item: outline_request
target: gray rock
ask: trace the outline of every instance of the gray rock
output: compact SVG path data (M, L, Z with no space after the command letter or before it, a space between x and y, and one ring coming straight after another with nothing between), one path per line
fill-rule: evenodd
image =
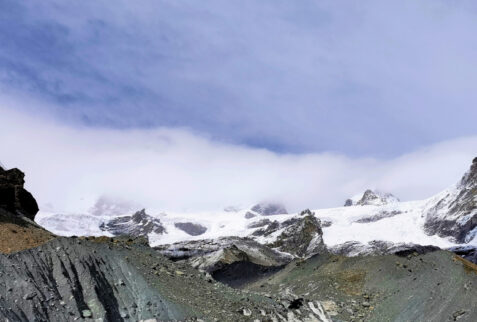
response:
M366 217L364 217L355 221L357 223L367 223L374 222L387 218L393 217L397 215L402 214L402 212L397 210L387 211L388 210L383 210L374 215Z
M132 321L156 316L163 320L184 319L184 315L178 307L160 294L155 286L151 285L145 277L145 273L126 261L124 255L135 256L144 248L139 248L131 251L122 246L109 247L107 242L85 242L78 244L75 239L61 237L35 248L8 255L0 254L0 288L5 284L9 289L13 284L16 292L0 300L0 321L72 321L72 315L76 317L102 319L106 321L122 321L121 312L127 312ZM123 246L134 247L148 247L141 242L140 246L134 246L136 241L125 241ZM139 303L138 308L124 311L124 307L131 307L131 303ZM146 299L157 304L146 310ZM60 305L51 305L53 298ZM3 308L12 308L4 311ZM123 285L117 288L117 284Z
M375 240L365 244L355 241L351 241L328 248L329 252L334 254L353 257L354 256L362 256L373 255L373 256L394 254L402 256L406 256L412 253L423 254L430 252L439 250L439 248L434 246L425 246L409 243L395 243L384 241Z
M246 227L248 228L258 228L266 226L271 224L272 222L268 219L262 219L251 223Z
M306 210L301 213L302 217L293 218L284 222L280 225L280 229L284 229L282 233L277 238L273 243L269 244L270 247L275 248L283 252L286 252L299 257L307 257L326 252L326 247L323 241L323 234L320 220L314 216L315 215L308 210Z
M233 237L224 237L213 240L209 239L179 242L169 245L162 245L155 247L160 253L175 261L181 260L196 268L207 272L212 273L225 266L238 261L245 261L264 266L281 266L291 261L293 257L276 251L249 238Z
M131 216L124 216L115 218L107 222L100 225L100 229L108 232L116 236L127 235L136 237L141 236L146 236L151 233L162 234L166 232L164 227L159 219L149 216L145 211L145 209L137 212Z
M89 310L83 310L82 313L82 317L87 318L91 318L92 316L92 312Z
M207 230L207 228L199 224L190 222L181 222L173 224L175 227L183 231L192 236L198 236L204 234Z

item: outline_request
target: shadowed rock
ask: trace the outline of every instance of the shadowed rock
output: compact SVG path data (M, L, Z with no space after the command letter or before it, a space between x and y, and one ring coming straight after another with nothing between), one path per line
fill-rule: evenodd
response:
M179 223L175 223L174 226L192 236L198 236L204 234L207 230L207 228L201 225L196 223L186 222L181 222Z
M402 212L397 210L389 211L383 210L376 214L375 215L362 218L355 221L357 223L367 223L374 222L387 218L393 217L397 215L402 214Z
M24 173L18 169L5 170L0 166L0 207L12 213L25 216L33 221L39 209L36 201L28 191L24 189Z

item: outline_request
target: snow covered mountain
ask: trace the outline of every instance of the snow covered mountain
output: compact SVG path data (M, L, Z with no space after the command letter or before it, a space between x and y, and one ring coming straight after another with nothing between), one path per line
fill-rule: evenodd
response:
M425 220L424 228L428 234L436 234L442 237L452 237L457 243L465 243L469 242L476 237L477 233L477 158L475 158L469 171L466 173L458 184L437 195L427 206L424 212Z
M390 203L399 202L400 200L396 197L390 193L386 193L376 190L372 190L368 189L361 195L357 195L351 198L346 200L344 206L351 206L362 205L360 206L369 205L382 206Z
M473 162L470 170L457 185L426 200L406 202L401 202L392 194L369 190L349 200L344 207L311 210L309 214L318 219L324 244L337 252L360 253L375 249L382 253L401 245L431 245L443 248L477 244L475 237L477 230L477 157ZM297 213L288 214L286 208L278 203L260 203L247 209L227 208L221 211L194 213L161 212L148 209L146 213L132 215L127 213L120 216L111 217L110 213L104 216L99 213L80 215L63 215L40 212L36 220L46 228L60 235L116 235L133 231L137 235L148 235L151 246L156 246L198 240L214 240L224 237L248 238L263 244L273 245L289 228L291 224L300 220L303 214ZM134 220L135 215L139 220Z

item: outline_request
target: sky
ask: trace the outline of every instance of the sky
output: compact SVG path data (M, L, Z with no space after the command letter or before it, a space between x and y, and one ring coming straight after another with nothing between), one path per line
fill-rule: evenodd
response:
M1 162L7 166L21 166L32 180L28 183L42 205L70 211L85 207L100 194L109 194L167 208L210 208L265 199L285 200L292 208L339 205L348 196L368 187L389 190L405 200L428 197L458 180L476 154L477 84L477 6L471 1L293 1L177 1L88 1L66 2L57 0L29 1L0 0L0 124Z

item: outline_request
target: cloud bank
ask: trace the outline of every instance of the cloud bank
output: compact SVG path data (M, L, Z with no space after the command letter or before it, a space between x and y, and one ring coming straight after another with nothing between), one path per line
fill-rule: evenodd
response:
M282 152L336 151L355 156L395 157L427 145L458 137L476 135L475 124L477 117L477 47L475 37L477 18L475 2L469 1L425 0L341 2L335 1L232 0L228 1L124 0L109 1L105 0L66 2L61 0L27 1L0 0L0 92L34 97L47 102L41 109L71 123L116 128L186 127L216 139ZM40 108L35 105L20 107L36 114Z
M0 161L7 167L19 167L27 173L27 186L37 198L42 209L79 213L90 208L98 197L105 195L120 200L129 200L146 207L167 211L217 210L230 205L248 206L261 200L276 200L284 202L292 210L311 208L341 206L345 199L370 187L393 193L404 200L429 197L457 181L467 169L476 153L477 137L469 137L438 143L392 159L352 158L335 153L281 154L266 150L222 143L186 130L166 128L134 130L95 129L87 127L68 127L48 118L30 116L18 111L13 103L4 100L0 105Z

